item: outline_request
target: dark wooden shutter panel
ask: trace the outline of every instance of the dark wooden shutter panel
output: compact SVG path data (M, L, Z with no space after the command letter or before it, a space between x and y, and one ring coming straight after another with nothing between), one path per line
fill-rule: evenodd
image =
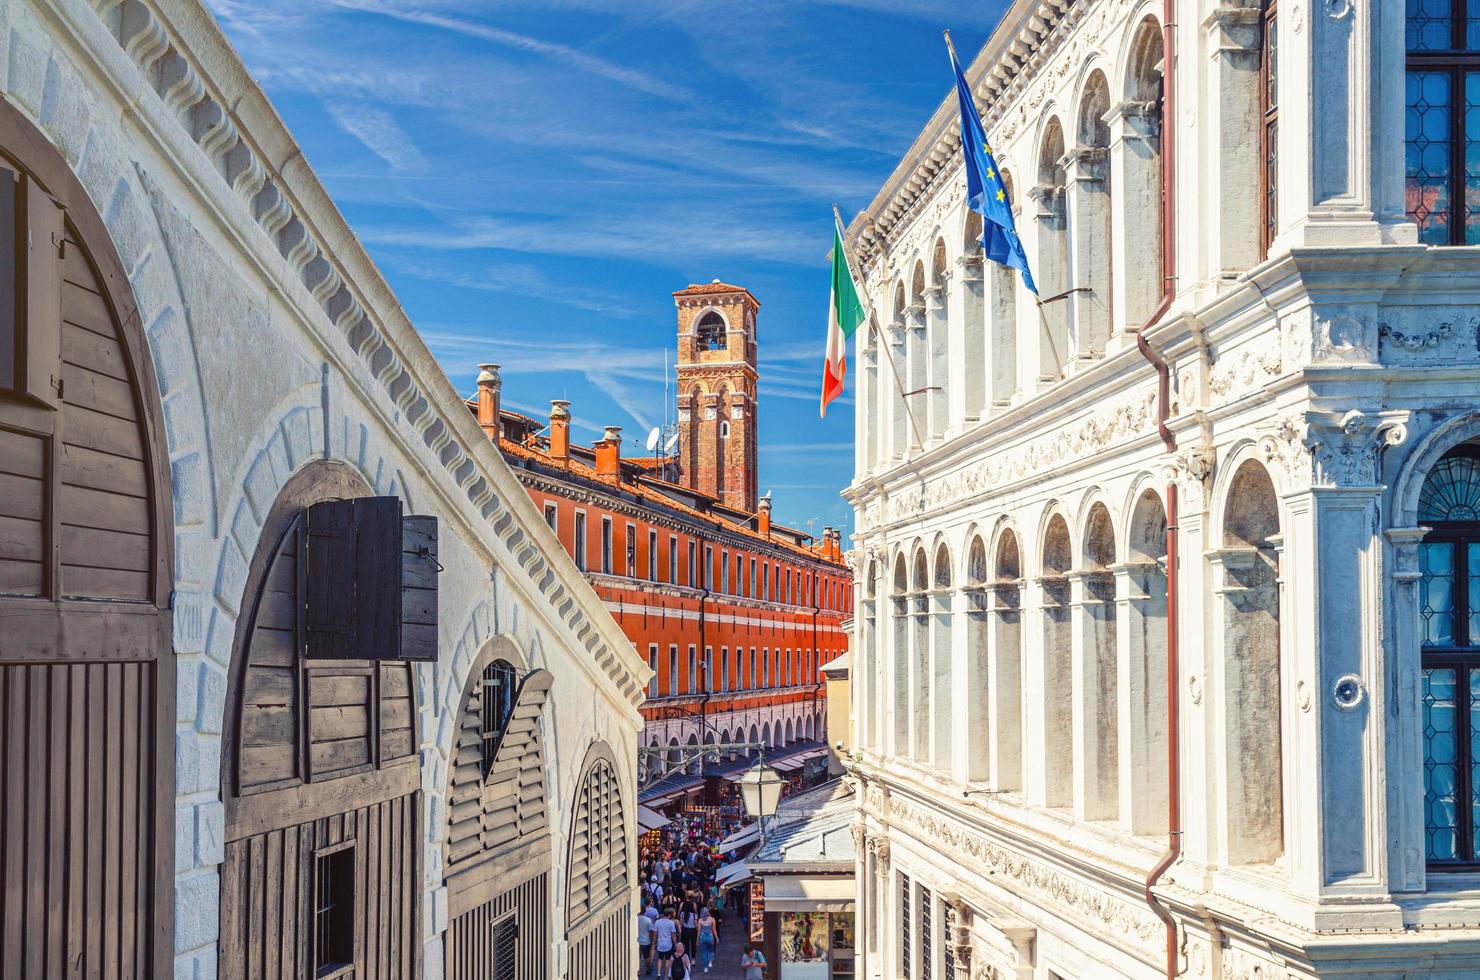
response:
M26 394L52 409L58 405L61 374L60 340L62 267L61 254L64 238L64 213L59 203L37 185L33 179L26 177L21 182L29 242L26 250L25 275L24 379Z
M354 500L318 502L308 508L304 558L305 612L304 656L317 659L347 659L357 655L355 581L356 564Z
M359 657L377 660L396 659L400 657L400 638L402 571L402 516L400 498L387 496L355 499L356 555L356 603L359 609Z
M438 526L436 517L413 516L402 519L403 533L401 547L401 596L400 655L402 659L416 661L435 661L437 657L437 546Z
M387 496L321 502L308 507L305 562L305 621L304 656L314 659L350 659L393 660L402 658L403 615L407 610L407 580L418 586L409 609L415 617L410 633L418 659L436 659L435 518L414 518L404 526L399 497ZM403 570L408 546L419 552L425 539L431 541L430 576L419 565L409 578ZM409 544L402 539L409 527L417 528L417 544ZM429 579L431 588L421 588Z

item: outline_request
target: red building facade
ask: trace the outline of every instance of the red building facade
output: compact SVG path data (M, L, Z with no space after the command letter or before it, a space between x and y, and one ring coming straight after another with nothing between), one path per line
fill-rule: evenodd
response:
M666 750L674 762L686 747L710 743L761 742L775 752L823 738L826 703L821 667L848 647L843 624L852 611L851 573L843 561L840 533L826 527L820 539L772 522L770 498L756 498L754 300L745 290L713 283L674 294L679 311L680 444L671 457L621 458L621 429L611 426L592 447L572 444L570 403L553 400L548 423L500 409L501 382L495 365L482 365L477 394L469 403L490 438L494 438L562 545L587 575L608 609L653 671L645 707L644 745ZM698 323L718 310L731 319L726 338L736 354L733 364L714 354L725 349L712 336L698 344L694 336ZM716 487L715 467L701 462L725 453L732 438L734 450L718 467L728 471ZM693 300L694 289L719 301ZM754 510L737 504L756 499ZM703 370L693 367L702 350Z

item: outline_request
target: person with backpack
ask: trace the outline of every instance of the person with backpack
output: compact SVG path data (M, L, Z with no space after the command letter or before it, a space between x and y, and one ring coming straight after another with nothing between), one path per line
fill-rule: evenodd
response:
M764 980L764 973L768 965L765 957L756 944L750 944L740 963L741 967L745 970L744 980Z
M672 959L670 976L671 980L688 980L692 966L692 962L686 952L684 944L680 941L675 945Z

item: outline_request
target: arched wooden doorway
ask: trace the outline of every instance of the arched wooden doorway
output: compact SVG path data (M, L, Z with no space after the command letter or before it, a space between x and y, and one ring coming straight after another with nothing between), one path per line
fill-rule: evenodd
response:
M0 306L0 773L0 979L84 976L144 978L169 974L172 940L174 678L171 643L171 491L157 388L128 280L100 217L59 152L12 107L0 102L0 277L0 296L16 301Z
M632 857L628 847L627 812L617 760L609 746L598 741L587 751L573 806L567 871L566 934L570 947L569 980L599 980L635 976L630 929L634 893L631 872Z
M393 557L373 554L374 530L392 520L406 529L396 498L374 498L361 475L343 464L316 460L290 478L270 510L250 564L231 666L223 753L222 792L226 807L226 839L221 878L220 976L229 980L289 977L411 978L420 974L422 815L414 678L406 660L375 657L359 607L341 619L359 625L328 649L320 637L329 630L315 608L325 589L342 598L368 588L360 569L383 570ZM328 563L319 555L336 553L335 525L317 516L342 514L340 501L353 501L351 560ZM402 568L435 586L435 573L404 562ZM431 565L435 563L435 530L427 535ZM408 548L400 536L393 547Z

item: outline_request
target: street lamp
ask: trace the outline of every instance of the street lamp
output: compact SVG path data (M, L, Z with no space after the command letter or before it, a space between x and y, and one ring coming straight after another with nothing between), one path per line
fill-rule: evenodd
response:
M785 780L762 760L754 767L735 780L739 787L747 814L758 819L761 841L765 840L764 819L775 814Z

